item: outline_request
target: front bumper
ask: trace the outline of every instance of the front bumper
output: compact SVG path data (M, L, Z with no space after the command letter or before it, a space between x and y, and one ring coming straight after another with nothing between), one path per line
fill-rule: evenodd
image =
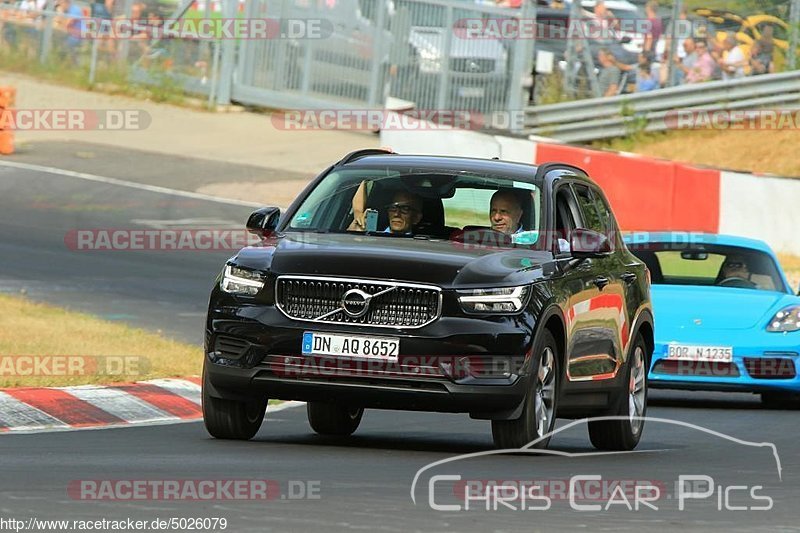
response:
M704 361L693 362L670 360L666 358L667 344L657 343L648 378L651 388L740 392L800 392L800 356L799 352L783 349L735 346L732 360L729 364Z
M444 316L422 328L410 330L303 322L289 319L272 306L212 307L209 311L206 335L206 384L212 396L235 399L264 394L272 399L329 402L372 408L452 412L466 412L477 418L506 418L515 416L527 392L530 358L533 341L532 317L525 312L516 316L481 318ZM314 357L301 355L302 335L307 331L392 337L400 339L400 354L396 362L334 357Z

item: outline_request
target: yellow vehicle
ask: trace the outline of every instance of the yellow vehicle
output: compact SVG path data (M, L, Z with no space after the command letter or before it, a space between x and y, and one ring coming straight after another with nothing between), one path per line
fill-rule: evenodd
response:
M706 19L714 25L716 32L715 36L718 41L724 40L728 31L734 31L737 40L746 56L750 58L750 50L754 42L762 38L768 27L772 28L774 48L773 53L773 61L778 72L784 69L786 51L789 47L789 38L790 28L788 23L776 16L765 14L757 14L744 17L729 11L702 8L698 8L693 11L696 15Z

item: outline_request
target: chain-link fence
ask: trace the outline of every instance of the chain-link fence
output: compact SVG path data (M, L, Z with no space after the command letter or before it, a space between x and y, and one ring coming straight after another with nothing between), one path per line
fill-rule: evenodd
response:
M797 34L800 0L775 1L765 8L743 1L741 11L704 8L688 0L645 5L622 0L538 1L534 2L447 0L247 0L147 2L135 0L116 0L112 9L98 8L104 2L42 1L0 3L0 59L9 68L39 64L41 69L88 84L146 84L163 93L189 92L223 104L232 101L281 109L382 108L390 98L394 106L431 110L464 110L485 113L522 110L525 106L657 90L672 86L721 79L734 79L794 69L797 63Z

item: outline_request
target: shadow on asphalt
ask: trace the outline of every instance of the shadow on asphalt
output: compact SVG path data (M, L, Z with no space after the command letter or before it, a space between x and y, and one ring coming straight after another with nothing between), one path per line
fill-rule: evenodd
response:
M659 390L650 392L648 399L648 407L666 407L696 409L719 409L730 410L734 409L749 410L768 410L761 404L759 395L747 393L725 393L698 391L667 391Z

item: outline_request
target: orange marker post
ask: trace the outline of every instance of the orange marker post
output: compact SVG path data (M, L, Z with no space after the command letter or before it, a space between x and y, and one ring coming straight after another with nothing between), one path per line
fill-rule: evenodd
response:
M15 103L16 91L15 87L0 87L0 113L4 113L8 110L12 109ZM9 155L14 153L14 139L12 130L4 130L2 127L2 123L0 123L0 155Z

